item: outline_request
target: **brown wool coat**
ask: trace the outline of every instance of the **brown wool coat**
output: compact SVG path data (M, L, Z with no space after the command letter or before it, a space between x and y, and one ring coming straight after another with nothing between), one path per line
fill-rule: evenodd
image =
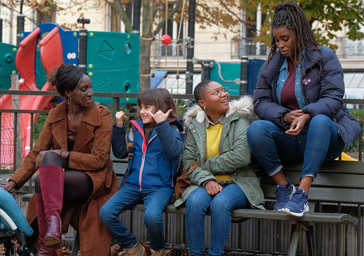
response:
M109 255L109 251L111 240L111 236L99 218L99 211L102 206L117 190L117 181L110 156L112 129L113 120L108 109L93 102L91 106L83 112L83 118L76 137L73 150L70 154L69 163L69 168L83 171L92 178L93 186L93 192L87 203L83 205L64 205L62 210L63 232L66 232L70 223L76 230L80 230L80 247L82 256L103 256ZM35 160L40 151L52 149L60 149L67 150L67 114L66 103L62 103L50 111L41 133L33 149L25 158L21 165L9 179L16 182L16 187L19 188L37 171L35 164ZM35 199L31 201L28 207L27 219L30 224L36 219Z

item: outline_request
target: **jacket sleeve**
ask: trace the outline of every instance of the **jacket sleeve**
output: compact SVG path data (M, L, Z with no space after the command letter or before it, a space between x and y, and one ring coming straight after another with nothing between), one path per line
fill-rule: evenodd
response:
M18 189L24 185L24 183L37 171L35 160L38 155L40 151L50 150L52 145L52 135L51 126L47 118L40 133L40 134L33 148L27 155L22 162L22 163L14 173L9 179L14 181L17 184L16 187ZM49 116L52 113L50 112Z
M324 114L331 118L335 117L341 108L343 104L343 99L345 87L343 77L343 71L340 63L335 53L331 49L325 48L328 49L323 52L322 72L320 84L320 88L319 99L315 102L309 104L305 106L302 110L306 113L310 114L311 118L319 114Z
M94 136L92 142L92 147L90 153L71 151L69 161L69 168L73 168L77 170L90 171L97 171L105 167L110 158L111 145L112 131L113 120L110 112L107 108L103 107L103 109L99 112L101 120L101 125L97 127L94 132Z
M112 133L112 149L114 156L120 159L126 158L128 154L127 149L125 134L126 132L125 124L123 127L119 127L114 124L113 126Z
M198 151L197 143L193 135L191 130L188 130L185 143L185 146L182 159L182 171L185 171L189 164L193 161L197 161L197 155L201 154L202 153ZM202 186L203 183L208 180L216 180L213 174L212 174L207 170L199 166L190 174L189 178L192 183L196 185Z
M254 93L254 109L258 117L263 120L267 120L272 122L278 126L284 129L289 129L289 124L283 122L283 118L284 114L290 112L290 109L282 106L275 102L272 96L273 91L272 90L272 85L268 84L261 75L259 75L257 84L256 89Z
M161 142L163 148L167 155L171 158L176 158L180 156L182 152L183 146L183 142L180 135L179 131L175 125L171 125L166 121L162 121L164 122L157 123L155 127L156 131Z
M236 170L249 164L250 163L251 155L249 145L248 145L246 133L249 125L249 121L245 119L238 119L235 124L231 124L231 128L229 132L234 134L233 144L229 146L231 146L230 150L221 154L217 156L211 157L204 163L206 167L211 173L216 174L228 172L232 172ZM220 143L224 143L221 140Z

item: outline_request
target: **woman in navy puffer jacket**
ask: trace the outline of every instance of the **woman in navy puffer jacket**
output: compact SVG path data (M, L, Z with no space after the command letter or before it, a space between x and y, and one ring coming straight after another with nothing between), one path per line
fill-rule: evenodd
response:
M252 153L263 168L273 179L277 185L276 190L277 200L274 206L275 210L282 211L295 216L301 216L309 210L307 196L312 183L322 163L336 158L342 151L345 145L350 146L361 133L361 128L358 122L352 117L343 104L344 88L343 73L341 65L335 53L327 47L319 47L311 30L310 25L301 8L294 2L280 3L275 11L272 26L272 47L267 61L263 67L258 79L257 88L254 94L254 104L255 112L261 120L256 121L249 127L247 135ZM284 162L303 162L299 185L297 190L285 176L282 170Z

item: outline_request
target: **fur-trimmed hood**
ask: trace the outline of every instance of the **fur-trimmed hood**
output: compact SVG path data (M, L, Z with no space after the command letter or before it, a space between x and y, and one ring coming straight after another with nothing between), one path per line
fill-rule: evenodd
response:
M230 107L227 113L226 112L226 117L228 117L234 113L236 113L241 117L243 117L248 118L253 116L254 114L252 97L248 96L243 96L243 97L237 100L235 100L231 101L229 105ZM206 116L206 115L202 108L197 104L195 104L195 105L189 108L183 117L184 123L187 126L191 123L193 118L195 117L198 122L201 123L205 120Z

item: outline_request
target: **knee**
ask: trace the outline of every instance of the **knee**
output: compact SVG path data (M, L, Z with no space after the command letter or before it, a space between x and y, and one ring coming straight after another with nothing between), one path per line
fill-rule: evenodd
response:
M110 207L106 204L104 204L101 208L99 212L99 216L103 223L107 223L114 219L116 219L118 218L118 214L115 213L115 211L113 211L111 207Z
M256 139L261 136L261 135L266 133L266 131L271 131L272 129L272 125L275 125L269 121L263 120L257 120L250 124L250 125L248 128L247 134L248 138L252 138Z
M313 128L318 131L322 131L326 133L328 128L332 122L332 121L328 116L321 114L314 116L310 121L310 128Z
M47 152L46 154L45 152L42 162L42 166L53 165L53 166L57 166L65 168L66 166L66 160L56 153L54 152Z
M191 193L187 199L186 204L186 210L193 213L203 212L207 212L206 211L208 207L207 201L205 197L201 196L201 193L194 193L195 191Z
M162 212L160 212L153 210L149 210L151 211L145 211L144 216L144 222L145 222L147 226L152 226L154 224L158 224L162 222Z
M216 197L212 200L210 208L212 213L223 212L230 211L232 210L228 203L227 202L226 198L220 197Z

